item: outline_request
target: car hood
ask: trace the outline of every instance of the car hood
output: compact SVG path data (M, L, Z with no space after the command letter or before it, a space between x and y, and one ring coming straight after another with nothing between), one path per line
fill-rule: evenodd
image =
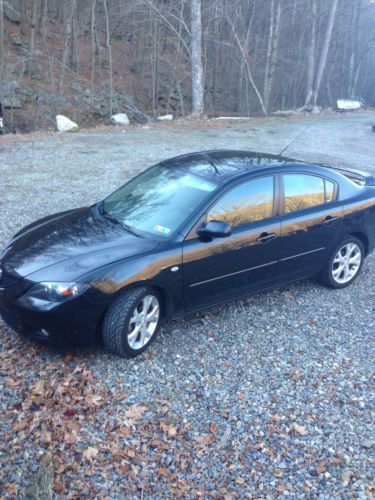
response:
M22 277L30 277L36 281L48 279L59 281L69 281L100 267L113 262L145 253L150 251L157 246L158 242L137 236L128 231L118 224L99 215L95 209L86 207L50 216L28 226L18 233L6 249L1 257L1 264L4 271L12 275Z

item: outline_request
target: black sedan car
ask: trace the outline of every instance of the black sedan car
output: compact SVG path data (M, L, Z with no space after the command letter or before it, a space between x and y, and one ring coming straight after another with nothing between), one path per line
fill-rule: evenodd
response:
M65 341L71 338L101 336L108 348L119 355L131 357L143 352L155 337L161 319L173 317L283 284L317 275L324 284L334 288L342 288L352 283L360 273L365 258L375 247L375 180L370 174L295 161L281 157L241 151L210 151L185 155L159 163L137 176L103 201L91 206L56 214L31 224L15 235L0 257L0 312L5 322L13 329L44 341Z

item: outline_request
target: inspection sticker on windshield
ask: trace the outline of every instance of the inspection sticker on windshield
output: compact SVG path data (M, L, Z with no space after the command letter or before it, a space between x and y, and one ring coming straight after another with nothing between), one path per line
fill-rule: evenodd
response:
M168 228L160 225L155 225L153 230L163 234L167 236L171 233L171 229Z

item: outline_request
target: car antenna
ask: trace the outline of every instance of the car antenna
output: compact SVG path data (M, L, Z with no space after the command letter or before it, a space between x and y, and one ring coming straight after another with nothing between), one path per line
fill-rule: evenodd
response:
M306 127L293 138L287 145L279 154L281 157L289 147L301 136L309 129L313 126L311 124Z

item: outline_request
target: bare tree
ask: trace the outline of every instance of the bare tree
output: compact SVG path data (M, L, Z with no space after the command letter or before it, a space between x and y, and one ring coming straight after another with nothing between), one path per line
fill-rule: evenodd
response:
M0 102L3 106L4 102L4 80L5 82L4 73L4 7L3 0L0 0Z
M356 91L356 83L358 71L357 71L359 63L358 44L360 28L360 23L362 7L362 2L360 1L353 3L353 12L350 29L351 49L350 60L349 64L348 87L348 96L354 99Z
M91 15L91 68L90 91L90 105L92 109L93 104L94 92L95 70L95 66L96 46L95 41L96 19L95 15L96 7L96 0L92 0Z
M315 63L316 48L317 10L317 0L310 0L311 4L310 33L310 43L308 48L307 67L306 91L305 106L306 107L310 104L313 96L314 90Z
M204 112L204 99L203 76L202 47L202 33L201 10L201 0L191 0L190 4L191 6L191 60L192 82L192 115L198 118L202 117Z
M316 76L314 90L312 99L314 106L316 105L320 90L323 74L326 66L328 53L329 51L333 28L337 9L339 0L332 0L330 11L323 43L323 45L320 57Z
M35 48L35 36L37 24L38 5L37 1L34 1L32 5L32 12L30 30L29 56L28 69L28 73L30 78L32 77L33 59Z
M70 68L75 72L79 73L78 49L78 34L77 11L77 5L76 0L72 0L72 8L73 10L71 18L71 39L70 62Z
M267 53L265 75L263 96L264 100L264 105L267 112L269 111L271 94L275 73L276 71L277 55L280 31L281 11L281 1L277 0L277 6L275 9L275 0L271 0L270 30Z
M106 31L106 46L108 50L109 64L109 84L110 88L109 97L109 116L112 116L113 112L113 73L112 52L111 41L110 37L109 18L107 0L103 0L104 9L105 13Z
M249 61L251 59L247 48L244 44L240 39L236 30L233 24L228 18L228 22L232 29L235 40L239 49L245 65L247 72L248 78L253 89L259 102L263 115L267 117L267 111L263 99L254 79Z
M62 96L63 92L65 75L68 63L69 48L71 40L72 33L71 32L72 25L72 21L74 14L74 0L70 0L65 2L64 3L64 11L63 15L64 29L64 44L60 75L59 86L59 96Z

